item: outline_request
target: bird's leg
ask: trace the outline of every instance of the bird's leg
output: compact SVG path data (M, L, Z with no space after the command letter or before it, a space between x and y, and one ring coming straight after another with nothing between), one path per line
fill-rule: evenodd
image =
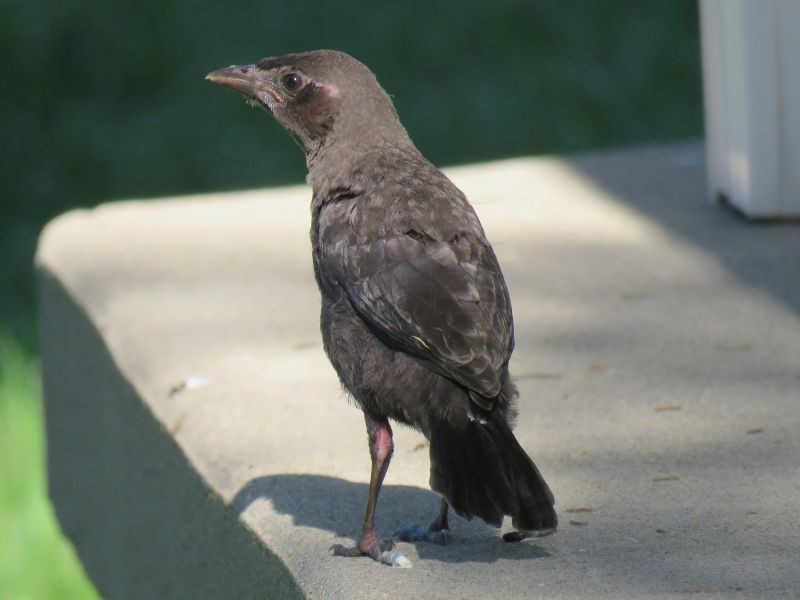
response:
M440 511L435 520L428 528L434 531L445 531L449 530L448 515L448 510L449 506L447 502L446 498L442 497Z
M394 533L393 537L401 541L426 541L442 545L446 545L449 540L448 511L448 505L447 500L443 497L441 501L440 511L435 520L427 527L416 524L411 524L398 530Z
M375 532L375 514L378 496L394 450L391 427L386 419L377 419L365 414L369 440L369 444L372 466L368 497L361 534L355 547L346 547L338 544L331 547L330 552L336 556L353 557L367 555L377 561L396 567L410 567L411 563L403 556L393 551L395 543L392 539L381 540Z

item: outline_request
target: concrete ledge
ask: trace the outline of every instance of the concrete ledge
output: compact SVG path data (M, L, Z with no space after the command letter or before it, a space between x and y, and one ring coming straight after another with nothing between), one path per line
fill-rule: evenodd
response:
M318 341L318 297L311 272L308 236L308 190L302 187L151 202L120 203L64 215L45 228L39 248L42 353L47 417L50 492L62 525L102 594L114 598L290 597L567 598L679 597L691 592L707 597L780 597L800 590L797 568L800 428L800 227L751 227L704 202L702 147L685 145L559 159L523 159L451 170L451 175L475 203L512 288L518 343L512 367L522 390L518 436L552 484L564 524L556 536L531 543L503 544L494 529L454 518L454 542L448 547L401 545L415 568L400 572L367 561L329 558L327 547L357 534L368 480L368 458L361 414L344 400ZM438 501L427 488L428 462L424 441L417 433L401 429L377 520L384 533L410 521L429 521Z
M261 598L268 589L280 598L304 597L287 568L239 519L237 508L227 505L192 467L168 431L154 416L114 361L97 329L56 279L43 272L40 282L42 301L41 326L55 335L44 335L43 361L47 366L45 376L49 474L49 487L64 534L71 538L87 570L103 597L174 598Z

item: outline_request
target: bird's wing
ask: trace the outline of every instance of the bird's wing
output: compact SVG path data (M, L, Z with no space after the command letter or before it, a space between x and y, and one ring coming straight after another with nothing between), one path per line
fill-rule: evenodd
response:
M495 256L482 231L467 233L447 242L435 239L425 233L422 227L413 224L407 230L369 240L350 238L349 243L326 246L327 264L337 264L335 278L361 317L385 343L431 364L435 370L452 378L483 398L489 407L501 389L503 373L513 347L513 326L508 292Z

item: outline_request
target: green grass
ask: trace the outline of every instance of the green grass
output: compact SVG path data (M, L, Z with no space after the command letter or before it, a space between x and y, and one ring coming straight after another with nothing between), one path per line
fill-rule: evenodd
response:
M2 480L0 484L0 596L5 600L25 600L97 598L97 594L85 576L70 544L60 535L55 517L46 495L45 464L40 381L38 360L9 334L0 332L0 474Z

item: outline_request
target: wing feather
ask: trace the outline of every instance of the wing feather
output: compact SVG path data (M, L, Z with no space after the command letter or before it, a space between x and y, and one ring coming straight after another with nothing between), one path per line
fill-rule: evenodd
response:
M425 228L416 222L409 230L381 236L370 240L354 234L348 243L329 244L323 248L325 264L338 266L331 270L333 277L344 290L357 312L379 337L391 346L414 356L482 397L492 399L500 393L503 371L513 347L513 328L507 289L494 254L482 232L465 232L451 243L418 233Z

